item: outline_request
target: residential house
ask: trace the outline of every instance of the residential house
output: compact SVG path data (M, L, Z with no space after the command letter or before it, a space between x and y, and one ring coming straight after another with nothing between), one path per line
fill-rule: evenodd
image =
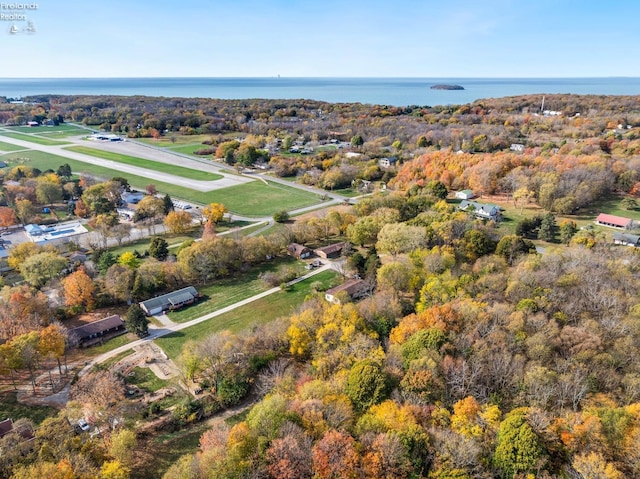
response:
M500 207L494 204L486 203L486 204L473 201L464 200L459 204L459 209L467 212L473 215L478 218L496 221L500 221L501 214Z
M70 336L77 338L80 347L86 347L103 342L105 340L121 334L125 334L126 330L123 319L118 315L112 315L100 320L89 323L69 330Z
M168 293L139 303L144 312L149 316L162 313L164 311L176 310L186 305L193 304L201 296L193 286L190 286L185 288Z
M341 256L343 251L346 247L346 242L337 243L323 247L315 249L314 251L316 255L322 258L326 259L337 258Z
M525 145L523 144L514 143L510 145L510 151L519 152L523 152L525 149Z
M397 159L396 157L392 157L388 158L387 157L383 158L380 158L378 161L379 167L384 168L396 167Z
M331 288L325 292L325 299L329 302L340 305L341 301L340 297L346 294L351 300L362 298L371 291L371 285L363 280L355 278L354 279L350 279L338 286Z
M596 223L600 225L614 228L631 229L633 224L633 220L628 218L612 215L601 213L596 219Z
M123 192L121 196L123 202L129 204L136 204L140 202L144 197L144 193L135 191L130 191L132 192Z
M640 247L640 236L631 234L615 232L613 236L613 240L614 244L627 246Z
M475 197L475 195L472 190L468 189L464 189L466 190L457 191L455 194L455 198L458 199L465 200L469 200Z
M312 250L303 245L296 243L292 243L287 246L287 251L289 255L294 257L298 259L304 259L310 257L312 253Z

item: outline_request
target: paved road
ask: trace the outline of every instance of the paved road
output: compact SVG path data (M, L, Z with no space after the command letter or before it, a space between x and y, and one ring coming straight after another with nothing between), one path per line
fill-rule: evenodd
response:
M149 330L150 334L146 338L137 340L110 351L99 356L86 363L79 374L81 375L85 373L95 365L103 362L121 353L129 350L139 345L150 342L157 338L165 336L174 332L179 331L221 315L257 300L275 293L281 291L281 287L275 287L229 306L184 323L175 323L158 327L154 325L150 325ZM286 284L292 285L312 277L323 271L332 270L332 264L328 263Z

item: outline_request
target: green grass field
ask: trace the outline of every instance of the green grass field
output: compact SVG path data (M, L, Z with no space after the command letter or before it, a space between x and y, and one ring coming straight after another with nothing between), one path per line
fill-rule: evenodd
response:
M69 142L55 140L34 135L28 134L9 132L4 132L0 131L0 135L19 140L25 141L42 145L47 146L55 146L69 144Z
M334 271L324 271L315 276L297 284L287 291L281 291L224 314L185 329L155 340L158 345L163 349L170 358L175 359L180 355L184 344L187 340L203 339L214 333L225 330L229 330L236 333L255 325L264 324L280 317L287 316L293 312L294 308L303 302L305 298L310 292L310 285L317 281L322 282L325 287L334 284L337 280L338 273Z
M178 323L186 322L243 300L267 290L272 287L265 284L257 277L263 272L275 272L285 267L294 267L300 275L304 272L302 263L287 257L274 262L262 264L245 273L240 273L231 278L225 278L203 287L198 287L199 292L207 298L197 304L179 311L168 313L169 318Z
M212 181L221 179L222 175L205 171L201 171L176 165L159 162L101 150L83 146L72 146L64 149L88 155L129 165L161 172L199 181Z
M207 196L213 202L223 203L229 210L242 215L253 216L269 216L279 211L296 209L313 205L321 201L321 196L284 185L271 182L253 181L253 182L214 191L208 192Z
M55 408L43 406L25 405L17 401L16 392L12 391L1 394L0 397L0 421L9 418L15 420L22 418L26 418L32 421L37 426L45 419L56 415L58 411Z
M132 384L147 392L154 392L167 386L170 383L166 380L158 378L149 368L135 367L130 375L125 378L125 382L128 384Z
M26 149L20 146L0 141L0 151L5 152L9 152L22 150Z
M200 143L191 143L189 144L180 145L174 146L167 146L166 149L176 153L180 153L193 156L199 158L204 158L207 156L195 155L194 153L195 151L207 148L211 148L210 146L204 145Z
M270 182L266 184L261 181L257 181L208 192L202 192L188 189L172 184L150 180L148 178L74 160L65 157L32 150L4 154L1 159L11 165L26 164L37 168L43 171L49 169L55 170L61 165L66 163L70 165L75 174L85 173L105 180L118 176L126 177L132 187L144 190L150 183L154 184L159 192L170 195L173 199L181 199L198 204L205 205L213 202L222 203L233 213L248 216L269 216L284 209L290 210L312 205L321 201L321 196Z

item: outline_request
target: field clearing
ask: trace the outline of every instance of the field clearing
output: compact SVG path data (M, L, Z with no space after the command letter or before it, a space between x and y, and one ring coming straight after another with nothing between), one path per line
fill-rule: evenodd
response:
M270 216L277 212L285 209L289 210L313 205L321 201L320 195L315 194L271 182L265 184L261 180L208 192L202 192L163 182L159 182L140 176L75 160L61 156L33 150L20 151L3 155L2 159L11 165L24 164L37 168L43 171L49 169L55 170L64 163L69 164L74 174L85 173L106 180L119 176L127 178L132 187L144 190L148 184L154 184L159 192L163 194L168 194L174 199L180 199L203 205L215 202L224 204L231 213L246 216Z
M8 143L2 142L0 140L0 151L5 152L9 152L23 150L26 149L20 146Z
M223 203L229 210L241 215L254 216L269 216L279 211L296 209L313 205L321 201L321 195L311 193L291 187L271 182L254 181L250 183L230 187L219 190L208 192L206 197L212 202Z
M153 170L186 178L201 181L212 181L221 179L224 176L217 174L193 169L171 164L159 162L101 150L83 146L72 146L65 149L79 153L142 168Z
M0 135L15 139L29 142L46 146L58 146L68 144L71 142L64 141L60 141L51 139L29 134L6 132L0 131Z
M30 420L37 426L45 419L56 415L58 410L52 407L31 405L23 404L17 401L17 396L15 391L3 393L0 396L0 421L10 417L15 421L21 418L25 418Z
M188 135L181 135L176 133L168 136L163 136L157 139L151 138L136 138L135 141L158 147L170 147L191 144L199 144L203 147L207 146L201 143L204 141L213 140L216 135L210 134Z
M199 292L207 298L194 305L179 311L168 313L169 319L179 323L186 322L207 314L221 309L272 288L259 279L259 275L264 272L276 272L287 266L294 267L299 275L304 274L303 264L290 258L284 258L277 261L260 265L245 273L240 273L231 278L223 278L203 287L198 287Z
M194 152L205 148L212 148L206 145L200 144L184 144L186 145L170 146L165 149L174 152L193 156L197 158L206 158L212 155L195 155Z
M87 132L90 130L81 128L75 125L67 124L58 124L60 125L48 126L36 126L32 127L26 126L12 126L4 127L5 129L17 132L24 132L26 131L35 133L48 132L64 132L76 130L81 130Z
M237 333L255 325L265 324L280 317L287 316L291 314L296 306L300 305L310 293L310 285L319 280L326 288L336 283L338 275L336 271L323 271L317 275L294 285L287 291L280 291L224 314L198 324L181 331L175 332L161 338L154 340L171 359L176 359L181 353L183 345L189 340L203 339L210 335L221 331L228 330Z
M64 130L56 131L44 131L37 134L40 136L50 138L65 138L73 136L85 135L89 135L90 131L86 129L75 128L73 129Z

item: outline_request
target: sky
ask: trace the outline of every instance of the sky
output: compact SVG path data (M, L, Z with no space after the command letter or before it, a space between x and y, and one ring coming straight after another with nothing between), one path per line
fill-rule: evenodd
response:
M436 78L503 77L640 77L640 64L633 53L640 44L640 1L633 0L309 0L115 0L96 2L73 0L43 0L23 4L10 0L0 3L0 78L36 77L277 77L432 77ZM34 9L11 9L22 5L38 7Z

